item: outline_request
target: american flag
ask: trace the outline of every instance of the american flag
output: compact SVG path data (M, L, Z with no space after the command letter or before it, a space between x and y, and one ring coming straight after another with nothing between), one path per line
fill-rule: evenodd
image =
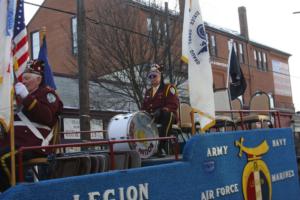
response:
M17 78L20 79L22 74L25 69L27 62L29 58L28 45L28 41L27 34L24 17L24 0L18 0L17 3L16 15L14 29L13 43L14 43L13 53L14 59L14 67L16 75Z

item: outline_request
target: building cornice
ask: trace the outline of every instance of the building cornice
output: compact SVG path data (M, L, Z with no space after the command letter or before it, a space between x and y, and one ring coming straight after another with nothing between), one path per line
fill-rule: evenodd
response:
M267 50L272 51L279 54L283 54L285 56L290 57L291 55L291 54L274 48L257 42L249 40L247 40L242 36L236 32L236 34L234 34L232 33L236 31L234 31L230 32L222 29L221 28L217 28L207 23L205 23L206 27L206 31L207 30L221 34L227 36L227 37L239 40L257 47L260 48Z

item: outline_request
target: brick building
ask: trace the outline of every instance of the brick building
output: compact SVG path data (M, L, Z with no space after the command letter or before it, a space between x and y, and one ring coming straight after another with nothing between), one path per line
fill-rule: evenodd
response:
M246 9L242 6L239 10L240 27L240 33L206 23L206 27L213 70L214 83L216 88L221 88L226 86L227 74L227 66L229 49L228 44L229 40L233 39L236 52L248 85L245 93L242 98L245 106L249 105L250 98L256 91L261 90L269 94L273 101L273 107L282 111L290 113L294 113L294 106L292 100L292 96L288 61L290 54L250 40L248 33ZM76 1L72 0L64 0L64 4L59 0L45 0L42 6L55 9L40 8L29 23L28 28L31 56L36 59L38 53L40 42L39 31L42 27L46 27L47 31L48 54L58 87L58 90L65 104L66 108L74 109L78 108L78 92L76 56L77 51L76 30L76 15L71 13L76 13ZM146 24L150 22L148 16L152 9L161 10L153 4L149 6L140 0L132 2L141 10L139 18L145 25L141 27L141 32L147 33L149 28ZM93 0L86 0L85 3L87 16L93 16ZM131 111L137 108L133 105L124 105L115 109ZM182 17L182 13L172 13L176 17ZM98 93L104 94L106 92L98 89ZM64 13L53 9L64 10ZM180 8L184 2L180 0ZM106 118L104 125L111 115ZM180 45L176 48L180 49ZM288 124L283 125L288 126Z

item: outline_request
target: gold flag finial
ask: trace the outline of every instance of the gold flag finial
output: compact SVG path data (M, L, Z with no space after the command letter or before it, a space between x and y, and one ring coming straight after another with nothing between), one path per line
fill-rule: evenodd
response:
M40 35L42 39L45 37L46 33L46 27L44 26L42 27L41 27L40 31Z

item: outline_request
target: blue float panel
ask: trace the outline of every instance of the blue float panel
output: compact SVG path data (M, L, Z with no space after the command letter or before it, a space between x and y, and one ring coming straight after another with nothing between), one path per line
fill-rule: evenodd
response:
M298 200L300 196L298 174L292 130L288 129L263 129L259 130L217 133L211 133L195 136L189 140L185 147L182 161L175 162L168 164L133 169L51 180L30 184L21 184L0 195L0 199L45 200L61 199L66 200L90 200L94 199L101 200L146 200L208 200L212 199L233 200L240 200L244 199L253 200L261 199L266 200Z

